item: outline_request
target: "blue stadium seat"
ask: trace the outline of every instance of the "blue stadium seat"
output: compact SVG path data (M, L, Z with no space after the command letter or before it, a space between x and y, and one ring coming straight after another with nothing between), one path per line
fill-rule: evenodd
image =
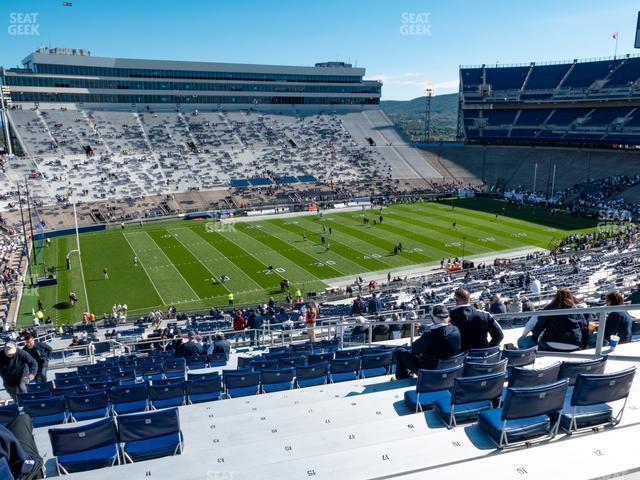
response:
M553 383L536 387L518 388L508 388L505 402L502 407L480 412L478 419L478 426L486 432L499 449L532 441L552 438L557 434L560 423L560 414L568 386L568 380L564 379ZM552 423L550 415L558 420Z
M79 375L77 371L70 371L66 372L55 372L54 377L56 381L58 380L70 378L78 378L79 380Z
M67 419L67 414L65 404L65 399L62 397L56 397L52 398L43 398L35 400L26 400L21 403L25 413L30 416L34 427L38 427L66 423Z
M4 457L0 457L0 477L4 480L14 480L14 477L8 463L6 458Z
M177 408L173 408L140 414L118 416L118 424L119 438L122 444L123 459L132 463L160 457L177 455L183 452L183 436L180 429L179 412Z
M453 428L460 422L475 420L481 411L491 409L493 405L501 396L506 373L502 370L495 373L470 377L459 377L455 379L452 391L445 396L434 401L434 410L442 420L448 428Z
M210 367L225 366L227 366L226 365L228 361L226 354L223 352L217 352L207 356L207 360Z
M463 374L464 377L472 377L482 375L486 375L494 373L502 372L506 372L507 363L507 359L505 359L495 363L477 363L468 361L464 363L464 367Z
M60 388L77 387L83 385L82 379L78 376L66 377L55 380L55 388Z
M323 362L327 362L334 359L334 352L323 352L321 353L312 353L307 356L307 364L311 365Z
M95 422L70 428L53 428L48 430L53 453L56 457L56 468L59 475L96 469L115 465L120 463L120 458L118 452L118 438L115 426L114 419L106 418Z
M77 386L58 387L54 388L49 394L53 397L64 397L68 395L79 394L87 390L85 385L75 385Z
M453 368L438 370L419 370L415 390L406 391L404 394L404 401L410 409L416 412L431 409L436 400L442 398L449 398L449 391L453 386L455 378L461 376L463 371L463 366L453 367Z
M327 383L328 375L328 362L322 362L317 364L298 367L296 369L296 387L301 388L312 386L322 385Z
M19 415L19 409L17 403L12 403L0 406L0 425L5 426L14 418Z
M276 369L278 364L277 365L277 360L271 360L257 359L251 362L251 369L255 372L259 372L264 369Z
M360 371L360 360L359 356L354 358L334 359L329 361L329 381L332 383L355 380L359 377Z
M604 373L607 357L603 357L593 360L573 362L567 361L562 362L558 376L558 379L569 378L569 385L573 386L575 383L579 374L599 374Z
M23 401L35 400L45 398L51 398L53 393L45 391L40 392L29 392L25 393L21 392L17 392L16 396L18 405L22 406Z
M387 351L382 353L368 354L370 353L364 354L361 357L360 374L362 378L366 378L390 374L393 363L393 351Z
M148 393L151 406L153 410L165 408L181 406L185 404L185 383L183 381L175 384L163 385L152 384L148 386Z
M228 398L232 398L259 394L260 386L260 373L256 372L225 372L224 378L225 390Z
M296 368L306 366L306 357L302 356L292 356L285 358L278 358L278 368L285 368L292 367Z
M69 413L68 421L80 421L90 419L105 417L109 416L110 407L106 390L105 391L89 392L78 395L71 395L67 397L67 405Z
M187 403L192 404L218 400L221 398L222 392L222 387L220 377L216 375L216 377L188 380L185 387L186 393Z
M206 355L199 355L186 358L186 363L189 370L194 370L203 369L207 367L207 359Z
M608 374L579 374L576 381L571 397L565 400L565 404L562 410L561 427L569 433L573 433L603 425L617 425L621 419L637 368L632 367L622 371ZM614 417L612 408L607 403L619 400L625 400L619 411Z
M46 381L48 382L34 383L26 383L26 391L30 393L35 392L51 392L54 387L53 381Z
M470 350L465 359L464 362L481 363L496 363L500 360L501 356L501 352L499 351L492 353L484 355L473 355Z
M155 366L143 368L141 373L142 379L146 382L164 379L164 373L163 368L161 364Z
M465 351L458 354L445 359L439 359L437 365L436 369L440 370L443 369L447 369L457 367L463 365L468 353L469 352Z
M537 350L537 346L526 349L503 349L501 355L501 359L505 359L508 361L507 366L507 376L511 375L511 370L515 367L521 367L534 364L535 362Z
M94 383L90 383L87 388L91 391L100 390L108 390L113 387L118 386L121 384L117 381L111 380L107 381Z
M82 376L79 378L81 379L81 383L85 385L88 385L92 383L101 383L105 382L110 381L110 377L108 375L100 374L92 374L88 375Z
M353 358L357 357L361 355L362 350L366 350L367 349L353 348L351 349L337 350L336 349L334 358L337 359L342 359Z
M121 386L132 385L136 383L136 379L137 375L134 369L128 369L127 370L119 371L110 373L112 380L117 381Z
M294 368L290 367L289 368L277 369L263 369L261 372L261 379L262 391L265 393L269 393L286 390L289 390L293 388L294 373Z
M193 380L212 379L216 379L220 382L220 373L217 371L213 371L211 372L194 373L190 372L187 375L187 380Z
M109 399L112 406L112 411L117 415L143 411L148 410L148 398L147 389L145 384L137 384L139 385L122 386L112 388L109 393Z
M520 367L513 367L509 376L509 387L513 388L520 387L531 387L548 384L554 382L559 378L558 376L561 366L561 362L555 362L555 363L546 367L535 369Z

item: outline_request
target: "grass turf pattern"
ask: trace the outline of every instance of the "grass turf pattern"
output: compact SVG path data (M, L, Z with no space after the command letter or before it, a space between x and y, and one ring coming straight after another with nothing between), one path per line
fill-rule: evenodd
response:
M52 237L50 246L44 248L35 271L42 273L46 267L55 267L59 285L25 290L20 314L20 324L31 323L31 311L40 298L48 315L55 321L65 323L79 321L86 310L85 287L90 310L98 316L110 312L114 303L128 304L130 315L144 315L151 309L175 305L180 311L227 304L227 295L232 291L236 304L267 301L270 296L282 298L279 285L283 277L290 281L292 292L299 288L304 292L324 290L329 280L374 271L391 271L456 257L469 256L526 247L548 247L554 241L572 233L593 228L596 221L564 215L551 216L542 208L520 207L489 199L453 199L438 203L400 204L373 210L340 212L323 215L288 217L234 223L223 228L207 228L207 222L179 220L80 234L84 282L79 268L77 255L72 255L72 269L66 270L65 260L67 253L75 248L75 237ZM78 303L71 308L67 296L72 289L77 295ZM402 242L403 251L394 256L393 248ZM103 267L108 269L109 279L104 278ZM322 235L329 246L328 250L321 242ZM223 275L229 279L222 283L218 280Z

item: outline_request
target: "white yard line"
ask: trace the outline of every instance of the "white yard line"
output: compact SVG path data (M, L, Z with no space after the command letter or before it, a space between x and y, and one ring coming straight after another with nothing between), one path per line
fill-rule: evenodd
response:
M163 304L167 305L168 304L163 298L149 273L140 258L138 254L127 237L128 234L123 234L123 235L126 241L130 247L135 256L138 257L138 261L142 267L159 297Z
M189 288L195 297L194 301L197 301L201 299L193 289L190 284L186 279L180 272L175 265L169 258L164 251L146 231L142 232L134 232L137 233L142 233L148 237L158 248L167 261L173 268L176 272Z
M203 239L202 240L209 246L222 257L226 259L230 263L245 277L255 285L259 288L251 291L266 290L258 283L233 262L230 257L228 257L221 252L214 246L210 243ZM171 232L181 230L189 230L200 238L202 238L196 233L188 227L178 227L166 230ZM193 252L182 242L178 238L178 241L188 249L193 255ZM198 258L194 253L194 257ZM235 293L241 293L240 291ZM242 250L246 252L243 248ZM207 270L212 271L207 268Z
M181 241L178 237L173 237L177 239L180 244L184 246L194 257L194 258L198 259L198 256L190 249L188 245ZM211 274L213 275L213 278L218 278L215 272L212 271L206 264L199 260L198 260L201 265ZM224 283L218 282L227 292L231 293L231 290L228 289Z

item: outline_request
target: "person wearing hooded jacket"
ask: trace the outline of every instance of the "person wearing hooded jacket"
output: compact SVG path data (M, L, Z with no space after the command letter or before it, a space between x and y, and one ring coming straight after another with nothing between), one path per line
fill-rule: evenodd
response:
M447 308L441 305L436 305L432 308L431 317L433 324L421 337L414 341L410 350L403 348L398 349L396 353L396 379L408 378L420 369L437 369L438 360L445 359L460 353L461 345L461 337L459 329L448 322L449 314Z

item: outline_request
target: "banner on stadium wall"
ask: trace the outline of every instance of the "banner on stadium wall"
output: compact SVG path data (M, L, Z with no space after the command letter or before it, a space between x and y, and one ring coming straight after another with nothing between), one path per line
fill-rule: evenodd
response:
M75 234L75 228L37 233L33 236L36 241L42 240L48 238L52 238L60 236ZM97 231L105 230L107 225L91 225L93 226L79 227L77 232L81 233Z
M318 209L317 205L314 203L309 203L307 207L307 211L312 212L316 212Z
M475 195L475 191L471 190L463 189L465 188L461 188L457 190L457 196L460 197L474 197Z

